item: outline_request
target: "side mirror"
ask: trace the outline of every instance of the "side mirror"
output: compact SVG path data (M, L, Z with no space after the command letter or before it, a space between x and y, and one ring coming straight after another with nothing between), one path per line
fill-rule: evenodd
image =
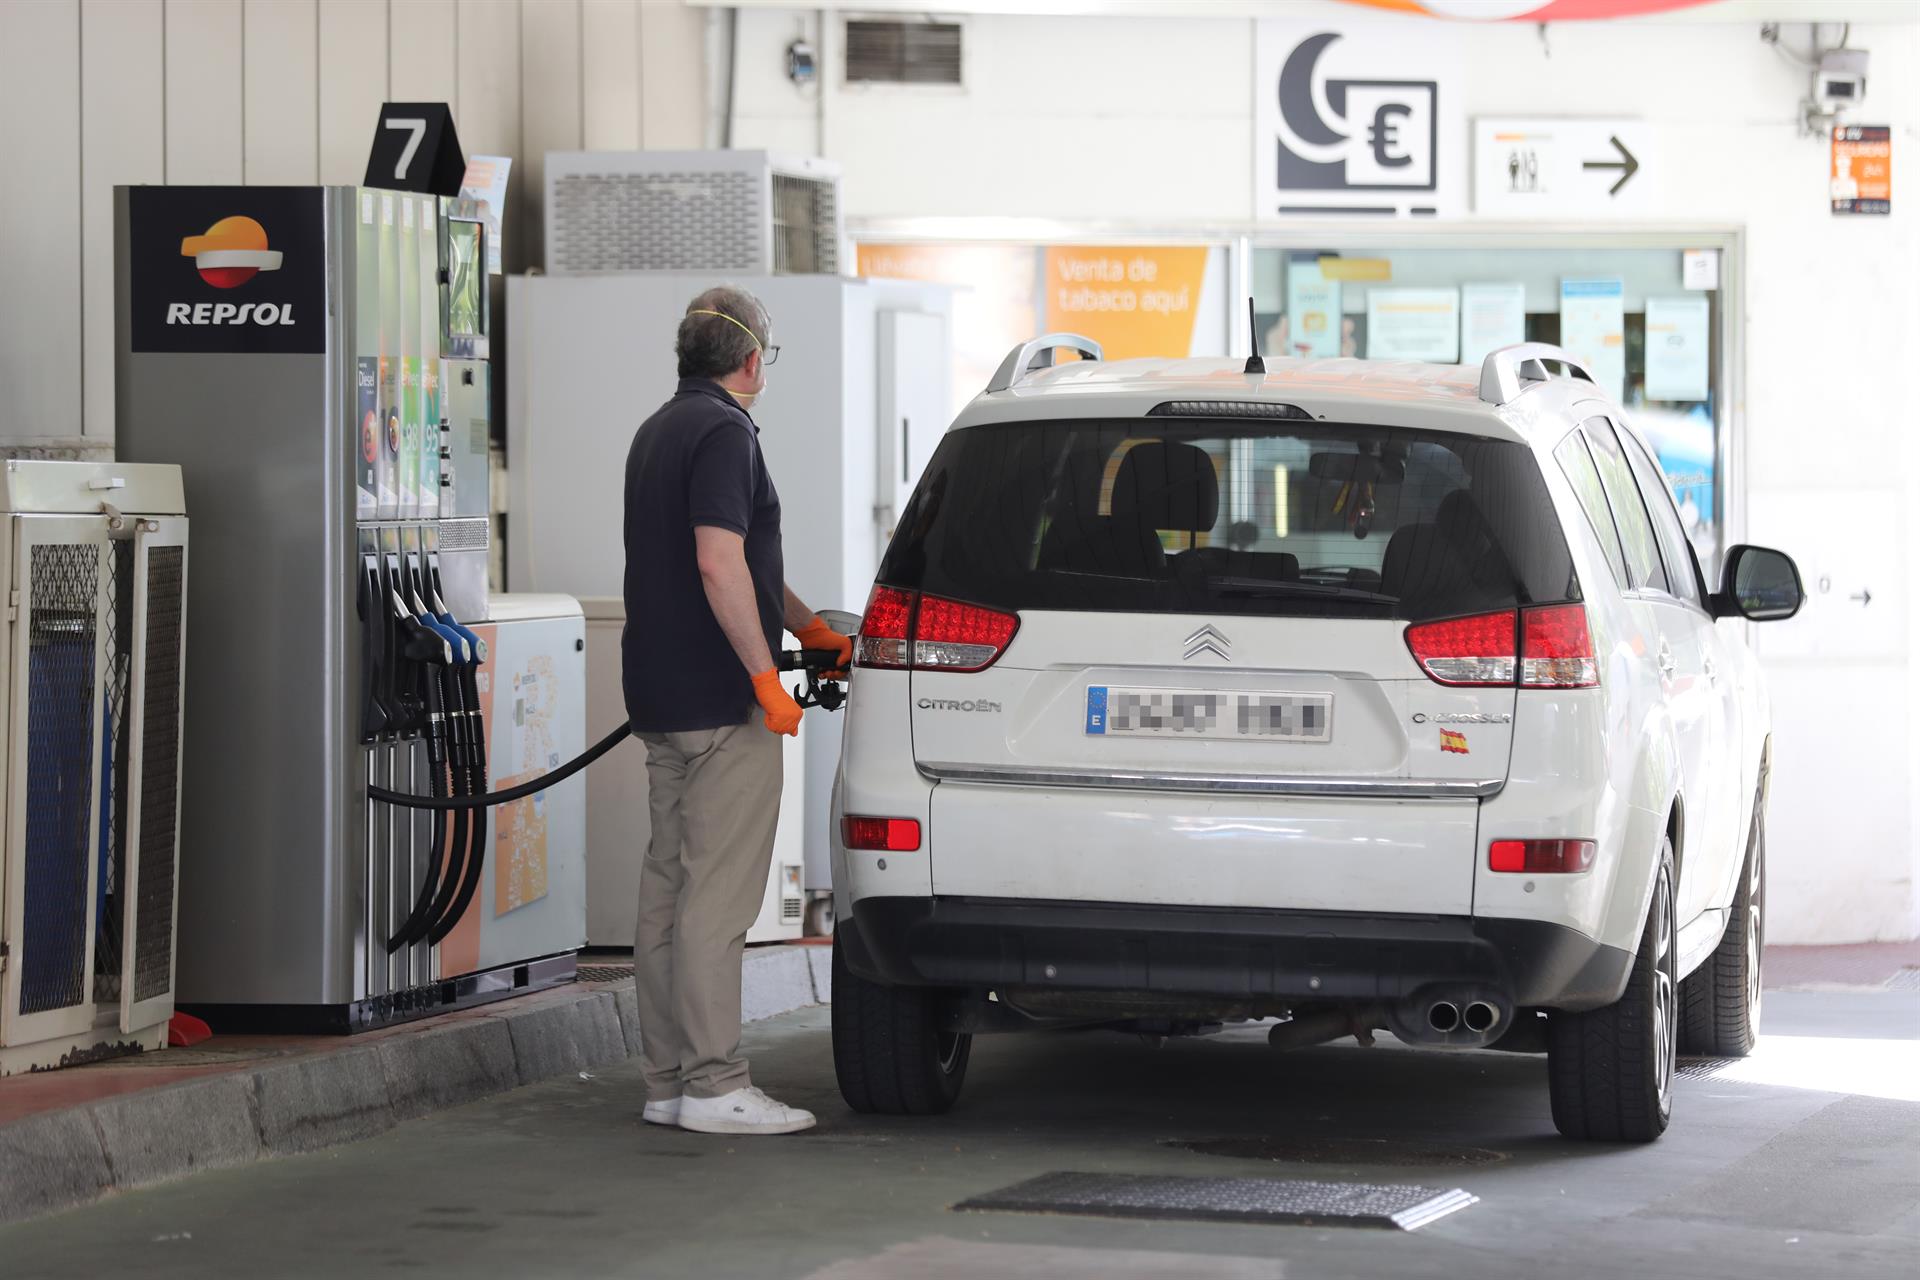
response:
M1799 573L1792 559L1780 551L1744 544L1731 548L1726 560L1720 592L1712 599L1712 611L1716 617L1738 616L1754 622L1785 620L1797 614L1805 598Z

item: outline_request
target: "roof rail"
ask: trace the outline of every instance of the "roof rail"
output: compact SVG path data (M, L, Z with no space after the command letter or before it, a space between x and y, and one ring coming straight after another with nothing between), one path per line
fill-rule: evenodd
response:
M1103 358L1102 349L1098 343L1084 336L1067 333L1053 333L1038 337L1012 349L987 384L986 391L990 393L1008 390L1032 371L1054 366L1054 351L1065 349L1077 351L1083 360L1099 361Z
M1550 362L1563 365L1568 376L1595 383L1591 372L1560 347L1544 343L1520 343L1493 350L1483 360L1478 392L1480 400L1498 406L1510 403L1525 391L1530 383L1548 381L1551 375L1545 366Z

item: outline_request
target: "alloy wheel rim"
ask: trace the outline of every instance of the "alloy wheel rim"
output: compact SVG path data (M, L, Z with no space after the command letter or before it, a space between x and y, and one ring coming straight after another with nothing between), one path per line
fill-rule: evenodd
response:
M1654 969L1655 982L1654 1023L1658 1093L1664 1108L1673 1084L1677 1048L1675 1035L1677 1007L1676 994L1672 893L1670 873L1663 867L1656 890L1655 915L1656 923Z

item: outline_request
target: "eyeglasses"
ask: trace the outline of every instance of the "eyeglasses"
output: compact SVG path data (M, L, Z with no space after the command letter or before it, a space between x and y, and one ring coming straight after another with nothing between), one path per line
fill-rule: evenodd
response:
M777 345L764 345L750 327L738 319L719 311L706 309L698 309L689 311L688 315L707 315L725 320L745 332L762 355L764 365L770 366L776 363L781 348Z

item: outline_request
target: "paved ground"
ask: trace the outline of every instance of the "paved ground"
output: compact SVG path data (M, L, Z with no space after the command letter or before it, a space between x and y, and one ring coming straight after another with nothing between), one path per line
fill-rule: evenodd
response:
M185 1180L0 1231L0 1269L10 1280L65 1276L506 1276L817 1277L826 1280L1007 1275L1061 1277L1611 1276L1912 1276L1920 1259L1920 993L1770 992L1762 1051L1733 1070L1682 1080L1675 1127L1653 1148L1583 1147L1556 1138L1548 1115L1542 1059L1332 1046L1279 1057L1247 1031L1162 1047L1107 1034L979 1040L968 1092L952 1116L925 1122L853 1117L834 1093L825 1008L758 1023L748 1036L762 1085L823 1114L820 1130L794 1139L722 1139L641 1126L635 1066L539 1085L409 1123L365 1143ZM1060 1169L1413 1182L1468 1189L1482 1202L1416 1233L952 1213L957 1200ZM1289 1160L1222 1158L1169 1144L1233 1138Z

